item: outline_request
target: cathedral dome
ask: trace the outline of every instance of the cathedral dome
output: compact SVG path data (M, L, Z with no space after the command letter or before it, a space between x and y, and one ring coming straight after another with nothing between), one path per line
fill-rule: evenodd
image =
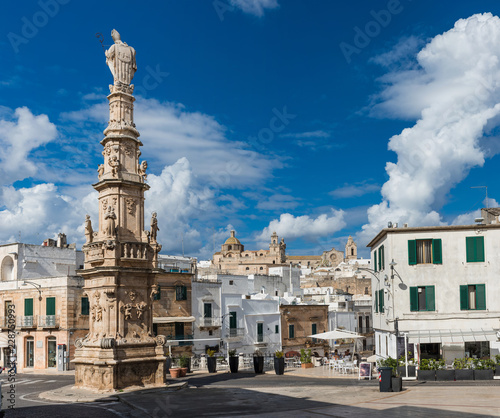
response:
M235 237L235 232L233 229L231 232L231 236L226 240L224 245L232 244L232 245L236 244L237 245L241 245L240 241Z

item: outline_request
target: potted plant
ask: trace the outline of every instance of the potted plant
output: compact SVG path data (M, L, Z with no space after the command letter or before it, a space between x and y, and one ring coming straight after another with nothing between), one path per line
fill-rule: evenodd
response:
M398 365L397 372L400 376L405 377L415 377L416 375L416 367L415 363L414 358L408 358L408 376L406 373L406 358L403 356L401 356L398 361ZM408 352L409 356L411 356L411 352Z
M495 362L490 359L473 359L474 371L474 380L489 380L493 379L493 375L495 366Z
M500 354L496 354L498 355L495 355L495 360L496 364L495 369L495 376L496 376L500 377Z
M283 375L284 373L285 362L284 355L283 351L278 351L275 352L274 365L274 367L276 375Z
M256 374L260 374L264 373L264 358L262 353L258 350L257 349L254 353L253 359L254 365L254 370Z
M432 359L421 359L420 364L419 362L419 367L417 376L418 380L429 380L434 381L435 379L436 374L435 365L435 361Z
M311 359L311 353L312 355L311 349L305 350L306 349L301 349L300 351L300 355L301 367L304 368L310 368L314 367L312 362Z
M446 367L444 359L441 359L436 361L436 380L441 381L451 381L455 380L455 370L453 369L446 369Z
M207 352L208 357L207 358L207 365L209 373L216 373L217 360L215 356L216 351L211 349L208 349Z
M468 358L456 358L453 363L453 366L455 370L455 380L474 380L474 375L472 367L472 359Z
M236 356L236 351L234 348L233 350L229 350L228 355L229 353L229 364L231 373L237 373L238 371L238 367L239 359L237 355Z
M180 377L184 377L189 371L190 362L190 358L187 355L183 354L179 359L180 368L181 372Z
M176 378L180 377L181 369L177 367L170 367L169 372L172 378Z
M391 386L393 392L400 392L402 389L402 378L398 370L398 366L399 362L396 358L389 357L378 361L378 367L389 367L392 369L391 376Z

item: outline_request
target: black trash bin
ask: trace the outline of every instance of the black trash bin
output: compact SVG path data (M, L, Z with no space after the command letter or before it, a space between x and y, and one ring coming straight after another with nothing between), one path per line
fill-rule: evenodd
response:
M392 367L379 367L378 369L380 374L379 385L380 392L391 392L392 390L392 384L391 380L392 376Z

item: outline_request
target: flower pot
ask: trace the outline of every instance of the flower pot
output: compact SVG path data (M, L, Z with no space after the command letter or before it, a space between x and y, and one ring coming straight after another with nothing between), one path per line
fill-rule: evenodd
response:
M474 374L472 369L455 369L455 379L458 380L473 380L474 378Z
M402 377L392 377L391 379L392 391L395 392L400 392L402 389Z
M172 378L176 378L180 377L181 370L179 369L181 368L170 368L169 371Z
M235 356L233 357L229 357L229 364L231 373L236 373L238 372L238 368L239 358Z
M478 369L474 370L474 380L492 380L493 378L493 369L477 370Z
M253 358L254 366L254 370L256 374L262 374L264 370L264 357L260 356L256 356L254 357Z
M417 376L418 380L435 381L436 379L436 371L434 370L418 370L418 372Z
M276 375L282 375L284 374L285 360L284 358L274 358L274 368Z
M397 368L399 376L404 377L415 377L416 375L416 366L414 365L408 365L408 376L406 376L406 366L398 366L398 368Z
M495 376L500 376L500 365L496 365L495 372Z
M207 357L207 362L208 372L211 373L216 373L217 359L214 357Z
M301 368L305 369L309 368L313 368L314 367L313 363L302 363L301 366Z
M180 376L178 377L185 377L187 375L188 369L187 367L184 367L180 368Z
M436 371L436 380L439 381L451 381L455 380L455 370L448 370L442 369Z

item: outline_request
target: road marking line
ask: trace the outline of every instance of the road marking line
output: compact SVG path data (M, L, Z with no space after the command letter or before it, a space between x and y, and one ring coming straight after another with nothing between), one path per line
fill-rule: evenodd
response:
M44 382L44 380L33 380L26 383L26 385L27 385L35 383Z

